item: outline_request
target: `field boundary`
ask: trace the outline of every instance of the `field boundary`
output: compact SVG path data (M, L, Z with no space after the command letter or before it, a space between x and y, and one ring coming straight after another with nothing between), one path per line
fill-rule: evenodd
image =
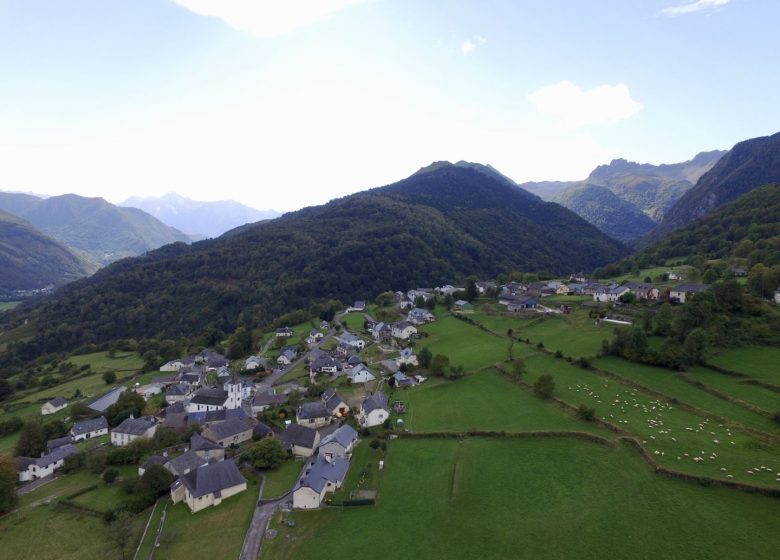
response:
M751 403L735 398L709 386L698 380L691 378L683 372L677 372L676 374L679 378L695 387L716 397L755 413L769 418L772 415L767 411Z

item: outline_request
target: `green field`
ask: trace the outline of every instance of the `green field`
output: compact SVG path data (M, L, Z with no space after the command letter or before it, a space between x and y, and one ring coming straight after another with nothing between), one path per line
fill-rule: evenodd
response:
M237 558L241 550L245 534L253 515L258 496L258 479L248 478L248 487L246 491L226 499L218 506L205 509L194 515L184 502L169 506L160 539L160 545L153 556L159 560L183 560Z
M449 316L444 316L435 321L424 326L418 330L429 334L417 342L417 348L428 347L433 354L442 354L448 357L452 365L459 365L464 367L466 371L475 371L506 359L509 342L508 338L496 336L478 329L462 321Z
M775 480L775 474L780 468L780 455L775 447L758 440L754 437L709 418L689 413L672 403L649 395L586 370L579 369L562 360L539 354L526 360L528 379L531 383L541 374L552 374L556 382L555 395L572 405L586 404L594 407L598 416L637 436L648 451L659 463L669 468L696 475L738 481L766 487L780 487L780 480Z
M384 559L436 558L448 559L569 558L597 559L610 558L716 558L773 559L780 545L780 520L775 499L695 485L657 476L641 461L635 451L622 447L612 449L574 440L514 440L470 439L462 440L398 440L391 443L377 506L279 514L271 526L280 533L264 543L262 559L298 560L362 556L370 549L373 556ZM279 522L283 518L297 521L293 528Z
M468 375L456 381L442 381L432 380L412 389L394 391L389 400L402 400L407 403L408 413L402 416L406 428L418 432L459 431L477 430L486 431L506 431L510 432L552 430L593 431L606 435L610 433L585 422L581 422L566 412L514 385L495 370L491 369L480 373Z
M748 427L768 432L780 433L780 426L772 421L769 417L758 414L736 404L731 403L704 391L687 382L670 370L634 363L615 357L608 357L595 360L594 366L618 375L622 377L701 409L709 413L727 418ZM776 394L778 402L780 400L780 394Z
M280 497L292 489L303 467L303 463L292 460L288 460L280 466L275 469L263 471L266 478L263 490L262 499L270 499Z
M696 367L685 372L688 376L714 389L724 393L734 398L742 400L770 412L780 410L780 393L763 387L746 383L740 378L720 373L705 367Z
M344 315L341 319L342 324L349 330L354 333L364 333L364 324L365 318L362 312L351 312L351 313Z
M750 376L780 386L780 348L765 346L756 346L752 347L743 347L726 350L713 355L709 360L714 365Z
M14 301L12 302L0 302L0 313L14 308L20 304L22 302L18 301Z

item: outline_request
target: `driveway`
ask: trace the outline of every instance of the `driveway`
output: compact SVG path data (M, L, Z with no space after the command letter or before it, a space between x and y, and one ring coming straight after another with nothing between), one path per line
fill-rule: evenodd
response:
M261 549L262 542L273 514L283 503L291 499L291 492L289 492L277 500L266 501L258 500L250 526L247 531L239 559L242 560L257 560ZM263 478L258 495L262 496L263 488L265 484L265 478Z
M55 479L53 474L42 478L38 479L27 484L21 487L16 490L16 495L21 496L27 494Z

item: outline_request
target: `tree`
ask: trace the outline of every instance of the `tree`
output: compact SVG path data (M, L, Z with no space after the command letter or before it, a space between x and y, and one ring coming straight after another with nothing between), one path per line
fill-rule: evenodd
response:
M241 456L242 460L248 462L257 469L272 469L278 467L287 460L288 454L284 449L280 440L274 437L272 438L265 438L251 448Z
M33 421L26 422L22 428L15 449L16 456L33 457L40 457L41 453L45 452L47 448L47 441L45 432L43 426L38 422Z
M156 498L168 492L174 480L174 475L161 465L155 464L146 469L141 477L141 481L149 487L154 494Z
M469 278L466 287L465 292L464 299L468 301L473 301L478 297L479 293L478 289L476 285L476 278Z
M520 379L524 376L526 372L526 368L525 361L521 358L517 358L512 362L512 366L510 370L510 375L515 379Z
M120 395L116 403L110 406L107 411L108 422L112 426L116 426L131 415L136 417L140 416L146 404L143 396L131 390L127 390Z
M672 306L668 303L664 303L656 314L654 324L654 328L655 334L662 336L669 336L672 332L673 313Z
M544 399L548 399L552 397L555 386L555 384L553 376L549 374L543 374L534 382L533 387L535 393Z
M110 467L104 471L102 478L106 484L112 484L117 478L120 472L116 468Z
M392 305L395 301L395 294L390 291L380 293L375 300L377 306L382 307L387 307Z
M18 500L15 487L18 477L18 469L16 461L11 457L4 455L0 455L0 514L7 512L14 508Z
M450 362L448 357L441 354L437 354L432 358L430 367L430 371L433 375L442 376L444 375L445 371L449 366Z
M115 372L111 371L107 371L103 373L102 378L106 384L106 385L110 385L114 383L116 381L117 377Z
M245 327L241 326L236 329L229 339L228 344L228 357L231 359L237 359L251 352L252 342L251 334Z
M123 560L125 559L125 551L134 533L133 515L128 511L121 511L116 514L112 523L110 533L117 547L120 550Z
M432 357L432 353L427 347L423 347L420 351L417 356L418 360L418 363L422 368L427 369L431 366Z
M693 365L703 363L704 357L709 341L709 337L706 331L701 328L696 328L688 334L683 345L683 351L689 363Z

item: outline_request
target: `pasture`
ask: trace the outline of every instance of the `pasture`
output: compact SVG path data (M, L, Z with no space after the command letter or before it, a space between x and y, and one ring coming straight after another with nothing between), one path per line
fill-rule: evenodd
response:
M416 347L417 353L423 347L428 347L433 355L442 354L448 357L451 365L459 365L464 367L466 371L476 371L500 361L506 360L509 341L506 337L496 336L484 331L451 316L444 316L418 329L428 335L418 341Z
M303 463L292 460L288 460L277 468L263 471L265 478L265 483L262 495L262 499L270 499L280 497L292 489L303 467Z
M364 324L365 318L363 313L355 311L348 314L344 315L341 319L342 324L350 331L354 333L364 333Z
M769 412L780 410L780 393L763 387L746 383L744 379L720 373L714 370L704 367L695 367L686 372L688 376L712 388L728 395L759 407Z
M272 525L279 535L264 542L262 558L275 560L355 557L373 549L381 559L436 558L461 559L554 558L589 558L720 558L748 559L773 558L780 544L780 523L775 499L690 484L657 476L639 459L635 451L624 447L610 448L576 440L509 440L468 438L464 440L399 440L391 442L378 502L376 506L278 514ZM297 522L292 528L281 522L288 518Z
M749 346L729 349L715 353L709 358L709 362L717 366L744 374L750 377L780 386L780 348L767 346Z

